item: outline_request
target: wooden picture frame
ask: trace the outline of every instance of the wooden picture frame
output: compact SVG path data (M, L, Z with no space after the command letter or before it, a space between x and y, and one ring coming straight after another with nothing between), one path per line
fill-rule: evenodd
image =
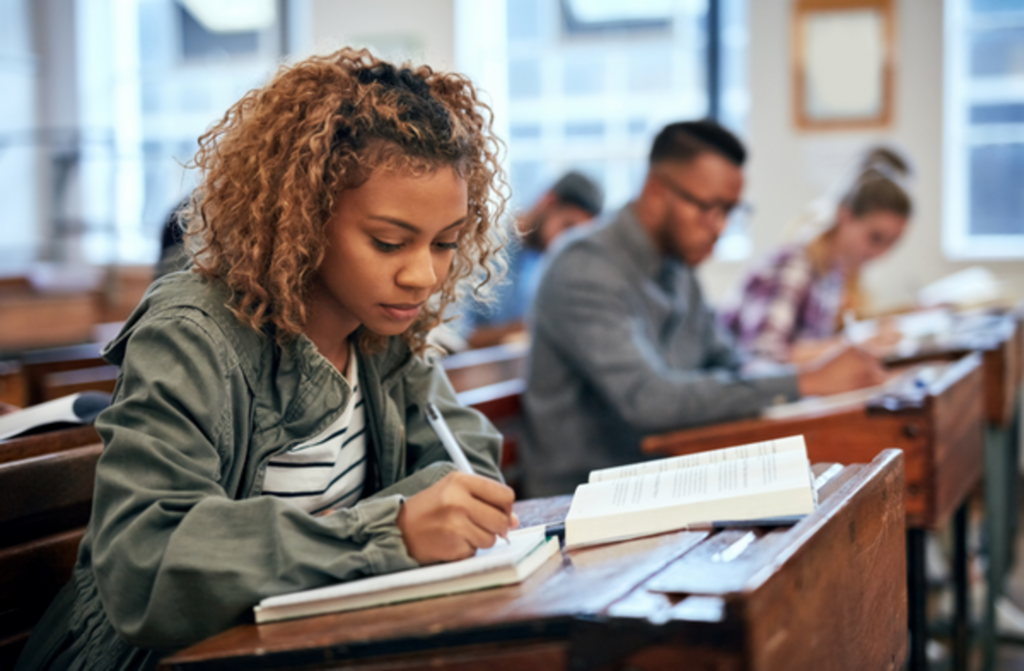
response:
M895 65L895 16L893 0L796 0L793 18L793 106L796 127L805 130L876 128L889 125L893 118Z

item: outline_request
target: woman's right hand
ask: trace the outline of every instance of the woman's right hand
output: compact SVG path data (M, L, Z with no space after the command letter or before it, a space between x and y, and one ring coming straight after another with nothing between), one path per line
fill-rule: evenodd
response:
M869 353L855 346L846 346L834 349L818 358L799 367L798 385L801 396L811 396L828 395L881 384L886 380L887 376L878 359Z
M452 472L428 488L406 499L396 519L409 555L421 564L461 559L472 555L477 548L488 548L494 545L497 536L505 536L510 529L519 525L512 511L515 495L510 487L481 476Z

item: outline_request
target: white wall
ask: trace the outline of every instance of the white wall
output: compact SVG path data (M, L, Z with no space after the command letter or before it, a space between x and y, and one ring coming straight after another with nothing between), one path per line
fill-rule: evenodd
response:
M366 46L379 55L390 60L412 59L416 63L427 63L436 69L451 70L455 64L454 0L388 0L384 1L348 0L313 0L310 13L313 24L313 50L318 53L327 53L344 46Z
M941 249L942 192L943 8L941 0L898 0L895 114L891 127L873 131L802 132L795 128L792 114L791 27L792 0L750 0L750 91L748 187L746 197L755 207L752 235L756 257L745 263L712 262L701 270L710 299L719 301L733 291L749 262L784 241L788 227L806 203L815 198L838 173L844 161L869 142L883 141L895 144L910 154L918 171L913 186L916 213L907 234L895 250L872 265L865 275L865 284L875 306L881 308L908 303L918 288L943 276L973 264L948 262ZM1024 260L981 263L1006 283L1008 289L1016 298L1024 297Z

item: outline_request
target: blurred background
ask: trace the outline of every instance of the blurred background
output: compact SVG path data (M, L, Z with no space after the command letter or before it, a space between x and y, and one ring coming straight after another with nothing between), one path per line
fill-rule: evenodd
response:
M0 0L0 181L3 197L0 212L0 293L98 291L105 296L97 322L122 320L148 282L147 271L158 259L161 227L168 213L197 181L188 167L199 135L247 90L260 85L280 64L345 45L366 46L384 57L464 71L485 91L507 146L506 162L517 208L527 208L561 173L574 168L594 178L606 191L605 211L613 211L637 192L644 176L646 154L654 134L669 121L713 116L740 135L750 146L746 198L753 206L748 217L735 219L702 274L712 300L725 298L753 260L782 241L805 205L826 190L865 146L881 142L903 149L914 161L915 218L899 248L869 269L865 282L880 308L910 303L922 287L961 268L981 266L1014 298L1024 293L1024 0L893 0L888 61L891 111L881 124L809 127L795 119L797 68L814 66L796 42L796 15L804 0L130 0ZM18 317L0 302L0 334ZM851 63L865 57L851 48Z

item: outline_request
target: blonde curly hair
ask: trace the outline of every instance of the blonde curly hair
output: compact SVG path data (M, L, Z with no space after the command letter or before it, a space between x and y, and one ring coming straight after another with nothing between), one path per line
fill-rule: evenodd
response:
M371 55L367 50L346 49L281 68L268 84L245 94L200 140L194 163L204 177L185 215L188 225L186 239L196 273L225 283L231 292L230 308L243 323L270 334L280 343L301 333L307 320L307 293L324 256L327 226L340 190L360 187L377 168L422 175L450 165L468 182L468 215L449 274L435 297L402 336L414 351L423 352L427 332L439 323L445 307L456 300L462 286L471 285L478 291L492 277L505 271L502 250L507 236L502 220L510 190L498 159L503 143L492 133L492 112L478 97L470 80L460 74L435 72L429 67L394 66ZM364 329L359 342L364 351L380 351L387 338Z

